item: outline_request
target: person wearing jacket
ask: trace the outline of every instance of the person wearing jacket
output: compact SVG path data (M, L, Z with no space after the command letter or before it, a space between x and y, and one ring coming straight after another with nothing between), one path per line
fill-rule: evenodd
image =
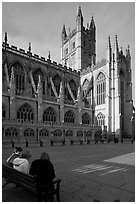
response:
M13 168L24 173L29 174L30 164L29 160L31 156L30 152L29 151L25 151L27 152L22 153L21 157L15 158L13 161Z
M48 196L51 195L51 197L49 198L53 199L51 191L52 192L54 189L54 184L52 185L54 177L55 179L55 174L54 167L50 160L48 153L44 152L43 152L40 157L40 159L37 159L33 161L30 167L30 169L29 174L34 176L34 175L36 176L36 180L37 184L39 187L38 189L40 189L38 193L39 201L41 201L42 197L42 193L46 193L44 199L47 199L47 192L44 191L46 190L44 186L50 184L51 184L50 192L49 192ZM43 185L43 189L42 187Z
M14 159L21 156L22 152L22 148L20 146L16 146L18 147L15 147L14 152L10 155L12 156L8 156L10 157L6 160L6 165L13 168L13 163Z

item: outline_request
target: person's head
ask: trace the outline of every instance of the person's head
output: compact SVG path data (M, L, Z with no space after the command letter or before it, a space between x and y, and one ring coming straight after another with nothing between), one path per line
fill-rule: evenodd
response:
M18 155L20 155L22 152L22 148L20 146L16 146L14 150L14 153Z
M28 160L30 159L31 155L30 151L26 151L22 153L21 158L24 158Z
M45 160L43 159L47 160L50 160L50 158L47 152L43 152L40 157L40 159Z

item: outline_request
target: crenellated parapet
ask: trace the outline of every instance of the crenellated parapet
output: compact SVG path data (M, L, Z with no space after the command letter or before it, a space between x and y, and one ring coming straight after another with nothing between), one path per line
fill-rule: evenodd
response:
M7 52L11 52L26 58L39 62L43 64L48 65L50 64L50 66L55 68L61 71L73 74L74 75L79 76L80 74L81 73L75 70L72 70L72 68L70 68L54 61L52 61L49 59L46 60L45 57L41 56L37 55L39 54L34 54L29 51L25 51L25 50L21 48L17 48L17 47L13 45L9 45L8 43L3 42L2 45L2 50L4 54L5 50Z

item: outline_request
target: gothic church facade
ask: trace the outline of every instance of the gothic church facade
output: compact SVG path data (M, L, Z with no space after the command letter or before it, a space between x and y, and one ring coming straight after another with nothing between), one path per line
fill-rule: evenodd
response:
M101 129L107 132L111 132L120 138L123 136L131 136L132 125L131 121L133 104L132 103L131 63L129 46L125 55L119 50L117 36L114 49L112 51L110 37L108 43L106 54L107 58L96 63L96 27L93 17L89 26L87 26L87 30L83 25L83 19L81 7L79 7L76 20L76 27L68 36L64 25L62 32L61 61L61 65L51 61L50 52L47 60L43 57L32 53L30 43L27 51L8 44L7 33L5 33L5 39L2 46L2 135L3 141L17 140L18 142L26 140L36 141L40 140L48 141L52 138L69 140L73 138L79 138L85 140L89 138L93 139L98 136Z

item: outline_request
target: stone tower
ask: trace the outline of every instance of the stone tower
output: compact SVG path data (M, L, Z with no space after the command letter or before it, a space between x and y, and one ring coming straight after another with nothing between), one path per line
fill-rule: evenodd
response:
M90 27L88 23L87 26L87 28L84 27L83 22L83 17L81 7L79 6L77 15L76 20L76 26L74 30L70 31L70 28L69 31L68 35L64 24L63 26L61 38L61 64L70 67L74 70L81 71L91 65L92 57L93 55L93 63L95 66L96 62L96 28L95 23L93 17L91 18Z

